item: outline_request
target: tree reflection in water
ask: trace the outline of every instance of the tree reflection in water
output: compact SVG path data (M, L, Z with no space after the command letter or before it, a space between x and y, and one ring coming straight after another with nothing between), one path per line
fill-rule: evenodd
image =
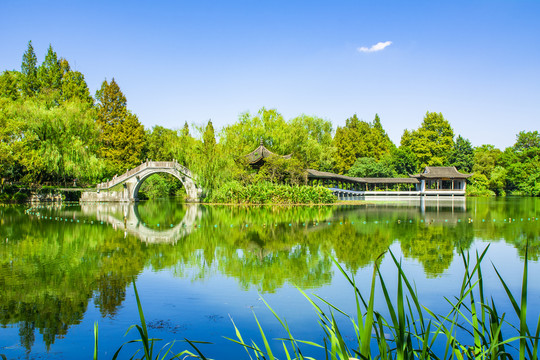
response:
M530 259L537 260L540 248L537 216L538 198L496 200L473 199L454 203L432 202L416 204L391 203L378 205L293 207L243 207L184 205L172 202L153 202L131 205L94 205L78 207L35 209L28 216L22 207L0 207L0 295L0 322L3 326L18 324L21 345L30 350L35 341L35 329L39 330L48 349L58 336L66 335L70 326L80 323L91 298L103 316L114 317L125 298L126 288L147 266L155 270L168 269L178 276L204 280L216 272L236 278L243 289L255 287L262 292L274 292L288 283L304 288L316 288L332 282L332 256L353 273L370 264L392 244L398 243L404 257L415 259L422 264L427 277L438 277L449 268L456 251L469 249L474 240L498 241L503 240L516 247L523 257L528 242ZM43 215L70 220L61 222L42 218Z

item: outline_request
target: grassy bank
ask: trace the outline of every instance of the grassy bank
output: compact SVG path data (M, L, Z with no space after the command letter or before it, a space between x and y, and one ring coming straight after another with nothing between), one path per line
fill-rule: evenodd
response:
M436 314L421 304L421 298L404 272L400 261L390 254L397 269L397 293L392 296L378 267L381 257L375 262L369 293L364 293L357 287L354 279L336 262L337 266L351 286L351 296L355 297L356 309L355 314L348 314L329 302L317 296L309 296L299 289L318 316L323 340L318 343L302 340L294 335L285 321L265 302L267 307L282 326L286 335L280 339L269 339L255 316L262 342L258 344L254 340L245 338L233 322L236 338L230 340L244 347L248 359L260 359L277 360L276 352L284 354L283 359L311 359L304 355L311 348L318 348L324 355L324 359L340 360L361 359L517 359L538 360L540 325L540 316L535 308L534 319L538 318L536 328L530 328L527 321L528 265L526 253L520 293L518 297L510 291L509 287L495 267L494 270L507 299L486 298L483 282L482 263L488 248L472 257L462 253L464 272L459 293L454 297L441 299L448 303L448 313ZM134 284L141 324L131 326L128 330L137 329L140 339L125 342L114 355L113 359L130 355L147 359L197 358L207 359L199 345L210 343L182 340L189 349L177 354L172 353L173 341L158 349L158 339L151 338L148 332L137 290ZM508 300L511 304L511 314L500 313L496 303ZM375 293L383 293L383 309L375 308ZM98 360L98 329L96 324L94 358ZM389 314L386 318L381 315L382 310ZM512 323L508 318L518 319Z

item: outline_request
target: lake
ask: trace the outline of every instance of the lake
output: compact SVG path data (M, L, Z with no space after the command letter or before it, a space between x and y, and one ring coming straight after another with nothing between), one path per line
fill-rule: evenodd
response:
M415 284L421 303L436 313L445 313L450 308L443 298L458 295L464 270L461 249L472 256L489 246L482 270L487 296L493 296L500 312L512 319L512 309L491 264L495 265L518 298L525 254L528 245L529 273L528 306L531 324L536 326L540 304L540 198L504 198L468 198L416 200L332 206L296 207L187 205L168 200L143 202L136 205L103 204L51 206L0 206L0 352L9 358L52 359L91 358L94 344L94 322L99 324L99 354L102 359L110 358L124 341L136 338L135 330L123 337L129 326L139 322L133 284L135 280L151 336L162 339L159 347L170 341L187 339L212 342L199 347L207 357L219 359L248 358L243 348L223 337L236 338L232 319L246 339L253 338L262 346L255 315L270 339L286 336L264 301L288 322L296 338L320 341L321 333L316 314L299 289L331 302L352 315L356 306L352 288L335 264L334 260L354 277L360 290L368 294L375 259L384 254L379 269L395 298L397 272L389 250L401 261L408 278ZM383 295L378 290L376 307L384 314ZM126 347L119 357L130 358L134 347ZM192 349L184 342L177 342L173 350ZM320 351L311 349L313 356L322 356Z

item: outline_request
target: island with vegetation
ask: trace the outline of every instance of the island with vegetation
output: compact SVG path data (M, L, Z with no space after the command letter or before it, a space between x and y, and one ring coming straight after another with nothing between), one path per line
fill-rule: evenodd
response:
M127 99L114 79L104 80L99 90L92 96L82 73L72 69L68 61L57 54L50 45L40 65L30 41L23 57L20 70L6 70L0 76L0 173L1 183L0 202L24 202L31 190L43 194L54 194L58 188L75 187L91 187L137 166L147 159L158 161L176 161L196 173L199 185L204 190L203 201L225 203L329 203L334 199L330 191L322 187L307 187L306 168L357 177L403 177L420 172L427 166L455 166L458 171L474 174L468 180L467 195L540 195L540 135L538 131L518 132L514 145L502 150L488 144L474 146L463 136L455 134L449 122L441 113L427 112L419 128L404 131L399 144L394 144L387 134L378 115L370 122L352 115L344 125L334 129L331 121L316 116L302 115L287 120L275 109L262 108L255 114L247 112L240 114L239 119L216 132L211 121L202 125L185 123L176 130L158 126L146 130L136 115L127 108ZM149 198L183 194L182 185L171 176L158 174L147 179L141 188L142 196ZM247 157L261 142L277 155L291 154L290 158L270 157L256 172L250 165Z

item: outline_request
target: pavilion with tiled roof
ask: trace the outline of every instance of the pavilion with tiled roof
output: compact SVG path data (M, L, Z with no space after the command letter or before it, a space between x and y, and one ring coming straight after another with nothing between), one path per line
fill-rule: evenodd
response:
M419 180L420 182L420 191L441 190L461 190L465 191L466 183L466 179L473 175L460 173L455 167L437 167L427 166L422 174L410 175L410 176Z
M284 159L291 159L292 154L282 156L274 153L265 147L262 139L259 146L254 150L245 156L247 159L250 166L255 169L259 169L262 165L263 166L267 158L275 156L279 156Z

